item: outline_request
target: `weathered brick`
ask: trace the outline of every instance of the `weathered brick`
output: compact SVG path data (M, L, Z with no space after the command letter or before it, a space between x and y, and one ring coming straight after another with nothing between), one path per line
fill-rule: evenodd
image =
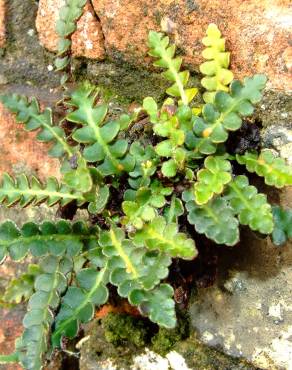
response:
M4 172L12 173L26 170L35 173L43 179L47 178L47 176L58 176L59 172L59 163L57 159L48 158L47 152L49 145L37 142L35 138L36 134L32 132L26 132L22 124L18 124L16 123L13 115L9 112L0 104L0 143L1 147L0 154L0 175Z
M89 2L85 6L83 14L77 22L77 29L72 38L72 54L77 57L83 56L88 58L102 60L104 57L103 36L100 24ZM59 9L65 4L65 0L40 0L36 21L36 27L38 31L41 44L51 51L56 51L57 49L58 36L55 30L55 27L58 16Z

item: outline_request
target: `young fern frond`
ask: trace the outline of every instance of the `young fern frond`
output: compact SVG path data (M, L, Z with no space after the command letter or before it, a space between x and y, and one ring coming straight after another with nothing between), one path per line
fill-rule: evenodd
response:
M186 106L181 106L176 109L173 99L167 99L164 103L160 111L159 111L156 103L153 98L148 97L143 100L143 107L150 117L152 123L154 124L153 129L154 133L161 137L168 138L160 142L155 147L155 152L161 157L172 158L167 161L162 163L161 169L164 176L169 177L175 176L178 171L184 170L187 156L187 152L184 147L185 138L187 132L192 126L191 120L192 116L192 110Z
M99 91L88 84L82 86L72 93L70 101L67 104L75 109L66 116L66 120L82 125L82 128L77 128L73 134L74 140L85 145L83 152L83 158L89 162L98 162L97 169L103 176L114 175L118 175L125 171L130 172L134 168L135 162L134 157L128 153L128 141L124 139L119 139L118 136L120 129L120 124L119 120L115 120L104 123L105 118L107 114L107 104L102 104L96 105L95 102Z
M221 33L215 24L210 24L208 27L206 32L207 36L203 38L202 42L206 46L201 55L208 60L200 65L200 70L202 74L207 75L201 81L202 86L207 90L203 95L203 98L206 103L213 103L217 91L222 91L229 92L228 86L233 79L233 73L228 69L230 61L230 53L225 51L225 39L221 37Z
M169 45L169 37L165 36L161 33L150 31L148 38L148 43L150 50L149 55L159 59L154 63L154 67L155 66L167 69L162 74L165 78L174 84L165 91L171 96L179 98L179 104L188 105L192 100L197 93L197 88L186 88L189 78L189 71L180 71L181 66L182 62L182 58L178 57L174 58L176 48L174 44Z
M65 5L60 9L59 14L59 18L56 24L56 31L59 37L57 57L55 61L55 66L57 71L68 69L70 61L70 51L72 42L71 41L71 35L75 32L77 27L76 22L79 19L83 12L83 8L85 5L87 0L65 0ZM61 79L61 85L64 85L67 81L69 76L65 71Z
M16 121L24 124L27 131L32 131L39 130L36 139L42 142L50 143L54 144L48 153L52 157L62 158L65 155L70 158L74 153L74 149L68 145L64 131L61 127L53 125L52 112L50 108L46 108L43 112L41 112L37 101L34 97L30 102L26 97L15 94L10 95L4 95L0 96L0 102L2 102L7 109L16 114Z
M205 104L202 111L202 117L195 117L193 129L194 135L190 134L187 136L186 143L189 148L193 149L194 153L199 157L203 154L207 155L215 153L217 144L225 142L228 137L228 131L234 131L240 129L242 122L242 116L249 116L253 113L254 109L253 105L259 102L262 96L262 91L265 87L266 79L265 75L256 75L250 78L245 78L243 84L237 80L232 82L230 88L230 93L220 91L215 94L214 104Z
M245 165L249 172L255 172L259 176L264 177L266 184L272 186L279 188L286 186L292 185L292 168L286 164L284 159L276 156L271 150L265 150L260 151L262 152L258 155L257 153L247 152L243 155L236 155L236 159L240 164Z
M172 223L167 223L163 216L157 216L150 222L144 225L142 229L133 234L133 241L135 245L140 246L144 246L151 250L158 250L167 254L173 257L177 257L185 259L191 259L195 258L198 253L195 246L195 242L191 239L187 238L186 234L178 232L178 224L171 222Z
M144 148L139 142L134 142L130 148L130 153L135 159L135 166L133 170L129 174L130 178L128 180L130 186L134 189L138 189L142 187L146 187L150 185L151 180L151 176L155 173L156 169L157 169L158 157L155 152L153 146L149 145Z
M19 202L21 207L27 207L29 204L36 205L46 202L47 206L52 206L59 202L63 206L75 200L79 206L86 202L85 196L80 192L68 187L67 185L60 185L55 177L48 178L46 184L42 184L36 177L32 176L30 180L23 174L18 176L14 179L5 172L2 177L2 181L0 183L0 203L3 203L7 206L12 206Z
M212 198L214 194L221 194L225 185L229 183L232 179L231 174L231 165L229 161L219 156L207 156L204 162L205 168L201 169L197 172L197 181L194 185L194 191L195 199L196 203L200 205L208 202Z
M241 224L249 226L252 230L261 232L263 234L269 234L273 231L274 223L270 204L267 203L267 198L265 194L259 194L254 186L249 185L248 177L240 175L236 177L233 181L228 184L224 198L229 200L231 206L237 215Z
M165 188L161 185L159 181L154 181L150 186L150 188L145 187L141 188L136 191L129 190L125 192L125 200L122 204L122 208L125 215L122 220L122 224L126 225L128 227L133 227L136 229L140 229L143 227L144 223L153 220L158 214L157 209L161 208L165 205L166 201L165 196L172 194L172 188Z

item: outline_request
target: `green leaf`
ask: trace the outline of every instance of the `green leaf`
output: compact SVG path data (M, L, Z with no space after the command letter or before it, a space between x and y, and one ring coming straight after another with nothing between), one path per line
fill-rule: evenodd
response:
M221 194L225 185L231 181L231 166L229 161L221 157L217 156L208 156L204 162L205 168L198 171L197 176L197 181L194 186L195 199L196 203L200 205L206 203L216 194Z
M225 198L228 199L231 205L238 217L241 224L245 225L249 225L252 230L258 231L264 234L270 234L273 230L274 225L273 222L273 218L270 204L267 203L266 195L262 194L258 194L257 189L253 186L249 185L248 177L240 175L236 177L233 181L228 184L225 194Z
M194 196L192 191L185 191L183 194L183 198L186 203L186 207L188 212L188 220L190 224L194 225L197 232L199 233L203 233L210 239L219 244L225 244L231 246L235 245L239 240L239 234L238 221L234 216L234 210L230 207L225 199L221 198L216 198L203 205L198 205L194 200Z
M292 238L292 210L290 209L285 209L278 206L273 206L272 209L273 217L275 226L272 235L272 240L275 245L279 246L284 244L287 240Z
M139 142L134 142L130 148L130 153L136 160L134 169L129 173L130 177L128 181L130 185L133 189L138 189L142 187L146 187L150 185L151 177L155 172L157 168L158 159L153 147L149 145L144 148Z
M95 201L91 202L88 207L88 211L93 214L97 214L101 213L104 209L109 199L110 194L109 189L109 187L105 185L105 186L100 187L96 196L96 197Z
M73 189L76 191L84 193L88 192L92 189L93 185L92 177L88 168L85 160L80 156L79 155L77 162L77 168L66 172L63 177L63 181L68 187Z
M186 259L192 259L196 257L198 252L197 252L194 241L189 238L188 239L186 234L178 232L178 225L175 223L167 223L163 216L158 216L151 221L151 222L144 225L142 229L137 231L133 236L133 240L134 244L141 247L145 245L148 249L153 250L159 250L173 257L178 257Z
M156 102L155 101L152 97L145 97L143 101L143 107L149 116L152 123L156 123L158 120L158 107Z
M236 155L236 159L241 165L246 165L248 172L255 172L259 176L264 177L266 185L274 186L278 188L282 188L283 186L292 185L292 168L285 163L284 159L275 156L275 154L270 150L264 150L260 151L262 152L259 155L255 153L247 152L242 156L240 155Z
M177 165L173 159L170 159L169 161L163 162L161 170L162 170L162 174L166 177L174 177L176 175L177 171Z

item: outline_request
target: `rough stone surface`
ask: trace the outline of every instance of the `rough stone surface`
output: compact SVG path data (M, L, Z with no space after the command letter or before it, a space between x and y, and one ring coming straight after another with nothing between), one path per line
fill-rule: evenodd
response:
M100 24L94 13L89 1L85 6L83 14L77 23L77 29L72 38L72 54L77 57L82 56L88 58L101 60L100 59L104 59L103 37ZM65 0L40 0L36 21L36 26L41 44L51 51L57 51L58 36L55 30L55 26L59 10L65 4Z
M225 353L234 356L242 356L257 366L263 369L274 370L284 369L291 370L292 358L292 344L291 340L292 330L292 252L291 243L279 248L274 246L270 241L256 239L249 231L242 235L242 243L223 254L219 263L221 273L218 281L214 286L206 289L200 289L197 297L190 309L190 314L193 328L199 332L201 340L208 345L223 349ZM281 203L287 206L291 205L292 194L291 190L281 195Z
M35 21L37 9L37 2L33 0L10 0L6 2L6 24L7 28L5 48L0 53L0 80L4 83L16 83L25 86L29 86L37 84L39 87L54 86L59 83L60 76L53 72L53 56L40 45L35 27Z
M6 37L5 24L5 0L0 0L0 48L4 47Z
M290 75L288 70L291 66L291 47L288 40L291 36L292 10L289 6L290 0L277 0L272 2L264 0L251 0L247 1L235 0L230 1L218 0L214 1L204 0L157 0L124 0L120 1L112 0L93 0L93 4L102 26L107 54L114 58L121 56L127 60L144 63L147 50L146 42L148 31L151 29L167 31L175 41L184 58L184 62L197 70L198 63L202 62L201 52L202 48L201 40L208 24L212 22L216 23L221 30L227 41L227 47L232 53L232 60L231 67L236 77L240 78L258 72L266 73L269 77L269 87L286 90L291 90L292 86Z
M273 148L278 151L281 157L284 158L292 167L292 126L288 127L277 125L273 125L268 127L262 131L262 139L264 147L269 147Z

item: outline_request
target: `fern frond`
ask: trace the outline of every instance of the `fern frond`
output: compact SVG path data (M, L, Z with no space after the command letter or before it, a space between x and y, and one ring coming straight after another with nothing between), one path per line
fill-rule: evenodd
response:
M284 159L276 156L271 150L265 150L267 149L261 151L259 155L256 153L247 152L243 155L236 155L236 160L241 164L246 165L247 170L250 172L255 172L259 176L264 177L266 185L274 186L278 188L281 188L288 185L292 185L292 168L286 164Z
M104 123L107 112L107 105L101 104L96 106L95 101L99 92L95 88L87 84L83 85L72 93L71 100L67 103L76 110L66 116L66 120L82 125L83 127L75 130L73 137L74 140L85 145L83 152L84 159L89 162L98 162L97 168L103 176L112 175L118 175L125 171L130 172L134 168L135 162L133 156L128 153L128 141L124 139L117 139L120 129L120 122L117 120Z
M60 296L66 289L68 284L66 275L71 271L72 264L69 259L50 255L45 257L40 261L40 265L44 273L38 276L35 282L35 288L36 292L32 295L28 303L28 311L24 317L23 321L24 331L16 346L20 362L26 370L38 370L42 368L44 354L48 348L48 335L54 319L53 317L52 310L57 308L59 304Z
M221 198L216 198L203 205L198 205L195 201L193 191L189 190L183 192L183 199L186 203L186 207L188 212L188 220L190 224L194 225L197 232L199 233L203 233L210 239L219 244L225 244L229 246L235 245L239 240L239 234L238 221L234 214L234 210L230 207L225 199Z
M230 94L222 91L217 92L213 104L205 104L202 111L202 117L194 117L194 135L189 134L186 139L187 146L192 149L199 157L203 154L207 155L215 153L217 144L225 142L228 137L228 131L234 131L240 129L242 122L242 116L248 116L252 114L254 109L253 105L259 102L262 96L261 92L265 86L266 78L264 75L256 75L250 78L245 78L243 84L236 80L231 83L230 90Z
M8 253L13 260L18 261L22 259L30 252L33 256L38 257L43 256L48 253L58 256L66 254L70 257L74 256L82 250L84 241L96 240L98 231L94 228L88 228L84 222L76 222L71 225L69 222L63 220L56 223L49 222L45 222L40 225L30 222L23 225L20 230L12 221L7 221L1 224L0 225L0 260L4 258Z
M264 234L270 234L273 230L274 225L273 222L273 218L270 204L267 203L267 198L265 194L258 194L257 189L249 184L248 178L245 176L237 176L233 181L228 184L224 197L230 202L231 206L237 215L241 224L249 226L252 230L258 231Z
M165 36L161 33L150 31L148 38L148 45L150 49L149 55L159 59L154 63L154 67L155 66L167 69L162 74L165 78L174 84L166 90L167 94L174 97L180 98L179 104L188 105L192 100L197 93L198 90L195 88L186 88L189 78L189 71L185 70L180 72L182 62L182 58L178 57L174 58L176 49L175 44L169 45L169 37Z
M27 131L34 131L38 129L37 140L44 142L51 142L53 145L48 154L53 157L62 157L65 153L69 158L74 154L74 150L68 144L66 140L66 136L64 131L61 127L53 125L52 112L50 108L46 108L43 112L40 112L39 104L34 97L30 101L24 96L14 94L10 95L1 95L0 100L8 110L16 114L16 121L24 124Z
M154 251L150 252L145 247L135 247L131 241L125 238L124 232L120 229L113 226L110 231L101 232L99 242L103 249L103 254L109 258L109 262L110 274L109 278L110 282L118 288L118 292L120 296L129 298L130 303L134 303L131 299L133 291L137 294L141 294L149 299L149 311L144 313L150 316L150 311L156 310L151 301L151 297L155 296L155 290L160 288L155 288L168 274L168 267L171 263L171 258L165 254ZM173 320L167 323L165 317L161 322L153 316L152 319L159 324L164 325L169 327L173 325ZM143 314L143 305L138 304L138 308ZM175 316L173 304L172 302L171 316Z
M157 168L158 158L155 152L153 147L150 145L144 148L139 142L134 142L130 148L130 153L136 160L134 169L129 174L130 178L128 180L130 186L134 189L138 189L142 187L146 187L150 185L151 177L155 172Z
M233 79L233 73L228 69L230 61L230 53L225 51L225 39L221 37L221 33L215 24L210 24L208 27L206 32L207 36L203 38L202 42L206 47L201 54L208 60L200 65L200 70L202 74L207 75L201 81L202 86L208 91L203 94L203 98L206 103L213 103L217 91L224 91L228 92L228 86Z
M46 184L42 184L36 177L32 176L30 180L23 174L18 176L14 179L6 173L4 173L0 185L0 204L2 203L9 207L19 203L21 207L25 207L30 204L35 205L46 202L48 206L52 206L58 203L65 205L75 200L80 205L86 202L86 198L79 192L72 189L65 185L60 185L57 180L53 177L48 178Z

